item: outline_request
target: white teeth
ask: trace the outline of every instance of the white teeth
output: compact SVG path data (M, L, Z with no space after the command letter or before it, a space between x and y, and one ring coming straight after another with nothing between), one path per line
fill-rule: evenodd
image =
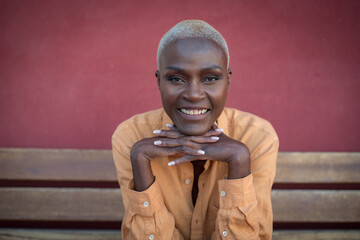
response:
M200 109L202 110L194 109L196 110L190 109L189 110L187 109L181 108L180 111L186 114L191 115L198 115L205 114L207 111L207 109Z

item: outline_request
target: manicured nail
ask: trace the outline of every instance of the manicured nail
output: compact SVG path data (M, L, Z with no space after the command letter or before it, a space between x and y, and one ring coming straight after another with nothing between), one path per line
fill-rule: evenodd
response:
M171 128L175 125L172 124L166 124L167 127Z
M161 133L161 130L154 130L153 132L154 134L158 134Z
M154 141L154 145L161 145L162 141L158 140L156 141Z
M213 140L217 140L215 141L219 140L219 137L213 136L210 138Z
M198 153L202 155L206 154L205 153L205 151L201 150L197 150L197 154Z
M168 163L168 166L172 166L176 164L174 163L176 162L172 161Z
M217 128L219 129L214 129L216 130L214 131L223 132L223 129L221 128Z

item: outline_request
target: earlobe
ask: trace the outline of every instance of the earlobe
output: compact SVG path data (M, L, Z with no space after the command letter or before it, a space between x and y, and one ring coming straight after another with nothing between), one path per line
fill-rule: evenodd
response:
M159 70L157 70L155 71L155 75L157 79L158 90L159 89L160 91L160 74Z

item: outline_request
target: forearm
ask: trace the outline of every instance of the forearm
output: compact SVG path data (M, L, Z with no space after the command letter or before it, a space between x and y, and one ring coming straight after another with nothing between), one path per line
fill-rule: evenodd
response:
M143 191L149 188L154 181L154 176L151 169L150 161L147 159L143 157L139 156L135 157L131 157L131 161L133 174L134 183L134 187L136 191Z

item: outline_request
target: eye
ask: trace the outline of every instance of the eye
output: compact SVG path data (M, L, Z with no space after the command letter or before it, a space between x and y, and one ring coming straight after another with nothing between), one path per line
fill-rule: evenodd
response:
M168 78L168 81L176 83L181 83L185 81L181 78L182 77L177 76L172 76Z
M216 81L219 80L219 77L215 76L208 76L202 81L206 83L211 83Z

